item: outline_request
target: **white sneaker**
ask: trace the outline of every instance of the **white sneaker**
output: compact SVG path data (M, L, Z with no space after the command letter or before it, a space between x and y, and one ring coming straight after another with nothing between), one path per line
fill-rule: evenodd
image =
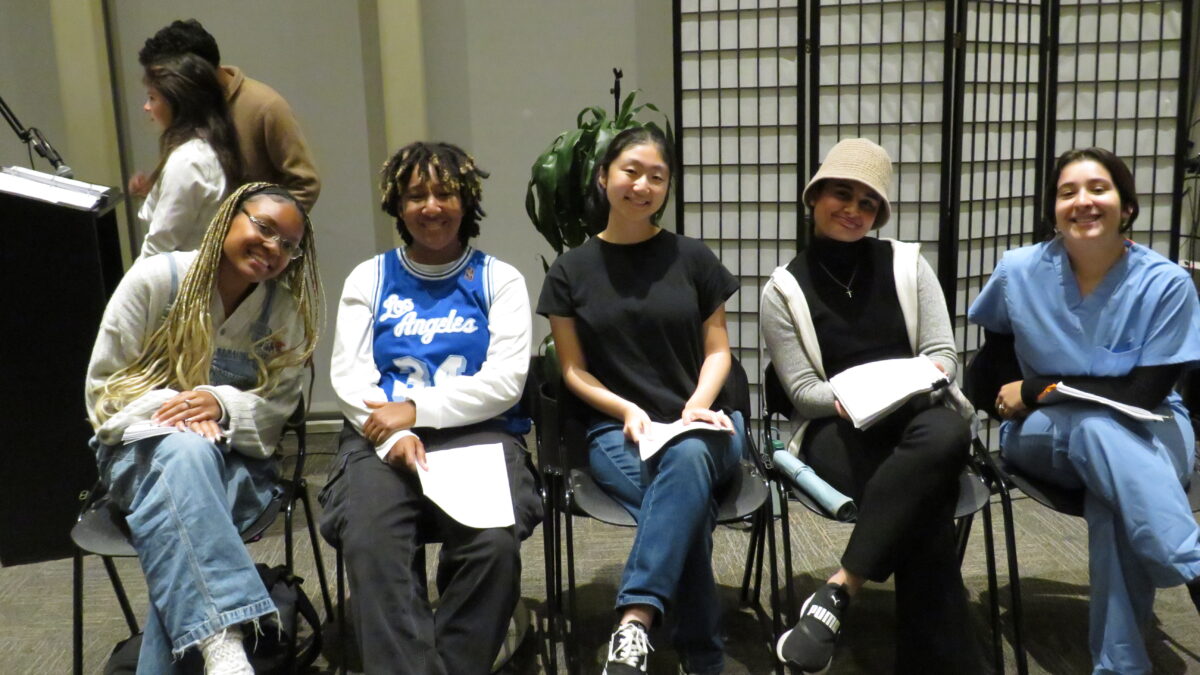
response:
M205 664L205 675L254 675L254 671L249 662L243 643L243 635L239 626L231 626L201 641L199 645Z

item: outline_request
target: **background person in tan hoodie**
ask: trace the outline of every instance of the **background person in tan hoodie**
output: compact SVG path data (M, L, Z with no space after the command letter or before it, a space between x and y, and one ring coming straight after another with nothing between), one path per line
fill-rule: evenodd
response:
M139 61L144 67L185 53L193 53L210 62L217 71L238 134L245 181L265 181L285 186L308 210L312 208L320 192L320 180L299 124L286 100L268 85L248 77L236 66L220 66L220 52L214 37L195 19L174 21L147 39L139 53ZM136 196L144 196L150 187L142 173L130 180L129 191Z

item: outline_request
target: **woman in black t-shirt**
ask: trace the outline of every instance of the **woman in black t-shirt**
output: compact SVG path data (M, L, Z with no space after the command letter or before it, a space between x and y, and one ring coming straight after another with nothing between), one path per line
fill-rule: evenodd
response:
M649 127L628 130L615 137L595 170L592 214L606 229L580 247L559 257L547 276L536 311L549 318L566 386L592 409L588 432L589 464L593 478L634 516L639 526L617 597L618 625L611 638L605 674L644 673L649 650L646 629L671 610L677 621L673 642L687 673L717 673L724 661L719 625L720 609L711 567L712 532L715 525L714 490L735 472L744 449L742 416L721 403L720 396L731 362L723 302L738 289L737 282L702 243L660 229L654 222L668 196L673 154L661 132ZM643 462L637 444L651 431L651 423L679 422L708 421L724 430L684 433Z
M960 474L969 454L970 426L959 412L939 402L941 395L918 397L866 429L856 429L827 380L848 368L876 361L925 355L953 381L957 364L955 344L944 298L934 273L915 245L867 236L890 219L888 191L892 162L883 147L865 139L847 139L834 146L802 195L812 214L813 234L808 249L773 273L761 296L761 330L776 373L796 410L791 420L800 426L788 446L834 487L859 502L858 518L837 570L803 605L799 622L777 640L777 656L798 672L819 672L828 667L849 601L868 580L880 582L895 576L897 616L895 673L973 673L979 671L952 529Z

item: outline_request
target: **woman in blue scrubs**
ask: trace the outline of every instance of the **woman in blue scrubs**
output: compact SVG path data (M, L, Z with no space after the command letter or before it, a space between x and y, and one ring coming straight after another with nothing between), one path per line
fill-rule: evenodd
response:
M1200 305L1191 279L1182 269L1159 254L1123 238L1139 213L1133 178L1127 166L1110 151L1094 148L1068 151L1058 159L1050 178L1045 217L1057 227L1050 241L1007 252L969 312L969 320L986 328L988 342L1015 356L1023 378L1000 386L991 411L1003 420L1000 448L1006 460L1033 476L1064 487L1084 489L1089 538L1090 612L1089 644L1095 673L1149 673L1152 669L1142 635L1151 617L1155 589L1193 582L1200 574L1200 534L1183 487L1193 468L1194 437L1186 409L1172 387L1181 373L1200 359ZM1057 382L1150 410L1164 417L1162 421L1143 422L1096 403L1048 401L1047 395Z

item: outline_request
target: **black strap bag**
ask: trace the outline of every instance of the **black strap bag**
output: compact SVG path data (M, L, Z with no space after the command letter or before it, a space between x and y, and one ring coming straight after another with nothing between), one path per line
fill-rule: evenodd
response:
M245 645L249 660L256 673L263 674L302 672L314 663L322 648L321 625L317 611L301 587L302 578L288 573L282 564L272 567L259 563L256 568L278 611L278 616L273 614L263 617L259 623L259 634L246 630ZM117 643L105 667L105 675L135 674L142 638L140 633ZM198 650L188 650L180 664L180 671L186 674L203 674L203 660ZM289 664L289 643L296 636L295 664Z

